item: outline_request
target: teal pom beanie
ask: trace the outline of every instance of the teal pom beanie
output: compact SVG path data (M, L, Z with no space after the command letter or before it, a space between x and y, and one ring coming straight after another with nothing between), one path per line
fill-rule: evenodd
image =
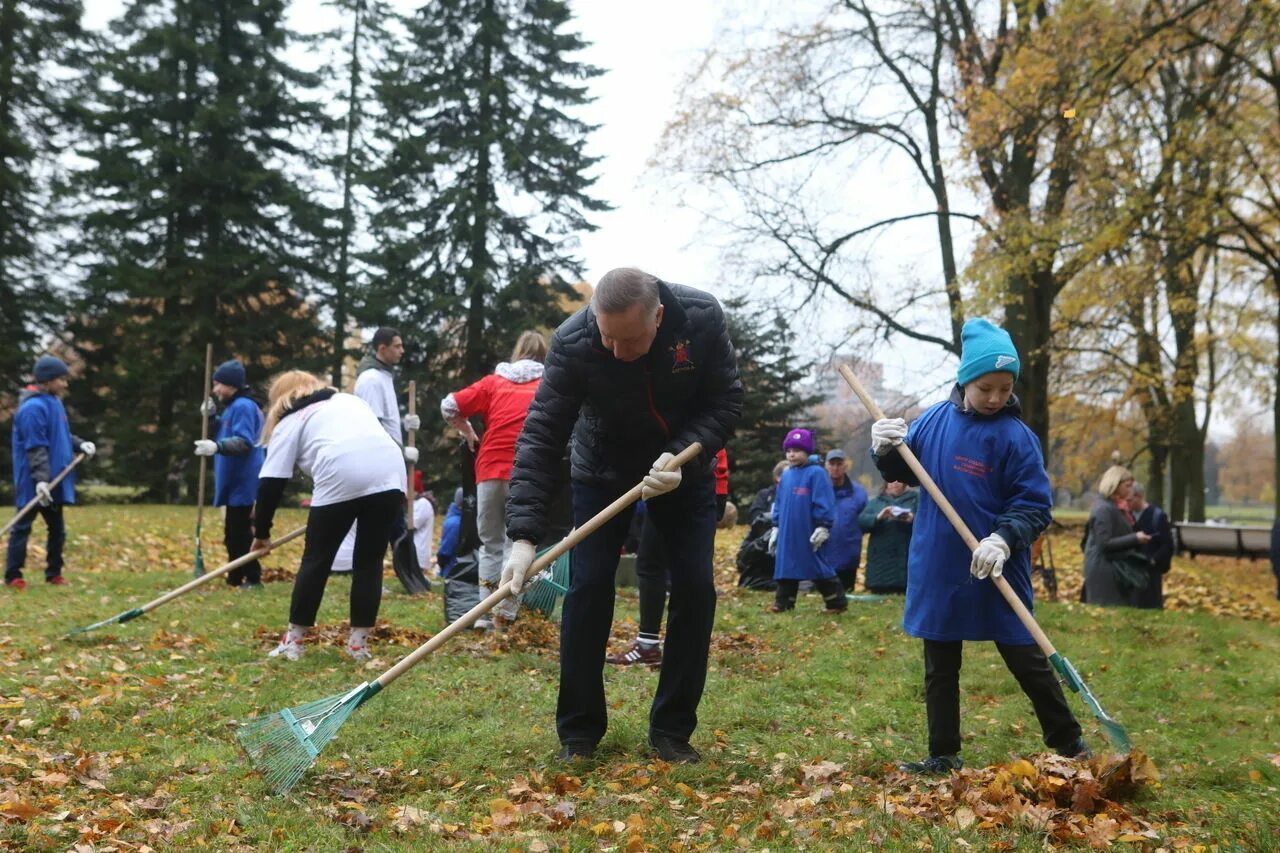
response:
M1020 370L1020 361L1010 335L1004 330L985 319L976 318L966 321L962 330L962 353L956 381L963 386L990 372L1001 371L1011 373L1016 381Z

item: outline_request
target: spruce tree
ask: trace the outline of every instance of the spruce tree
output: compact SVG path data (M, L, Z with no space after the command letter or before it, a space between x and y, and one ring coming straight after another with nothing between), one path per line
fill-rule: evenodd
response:
M0 373L9 387L30 368L37 330L57 314L49 282L53 267L41 248L51 230L49 174L55 169L67 127L63 114L66 87L61 81L82 39L80 24L82 9L80 0L44 0L38 3L0 0Z
M112 446L111 464L158 497L167 481L190 470L191 440L198 432L204 346L213 341L217 359L241 357L254 381L284 367L317 367L325 347L313 310L303 299L315 268L309 246L320 227L319 212L293 174L306 164L307 133L318 121L315 107L296 96L317 81L288 66L283 59L294 36L283 25L284 3L271 0L134 0L111 26L111 37L92 65L81 115L89 140L80 154L90 163L70 184L85 212L79 251L86 270L72 328L90 380L73 389L80 412L96 419L100 436Z
M572 58L586 43L569 29L570 11L562 0L437 0L403 20L407 38L393 50L376 86L387 125L386 154L368 179L378 205L372 222L378 275L372 288L369 322L394 321L411 330L411 363L446 381L471 382L493 368L525 327L554 327L565 315L558 298L573 295L570 282L581 274L574 236L594 229L587 216L608 207L588 194L594 179L586 174L596 160L584 152L586 136L593 128L567 114L589 100L584 83L600 72Z

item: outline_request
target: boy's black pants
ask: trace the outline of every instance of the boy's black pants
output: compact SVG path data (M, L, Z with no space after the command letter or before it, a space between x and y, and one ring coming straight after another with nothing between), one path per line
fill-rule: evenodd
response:
M844 586L837 577L813 580L814 586L822 596L827 610L832 611L844 611L847 607L847 600ZM798 594L799 580L778 580L775 595L775 607L779 610L790 610L794 608Z
M997 642L996 646L1006 665L1030 700L1040 724L1046 746L1057 751L1068 751L1081 736L1082 730L1071 711L1049 661L1036 645L1010 645ZM956 755L961 749L959 681L963 645L961 641L937 641L924 639L925 684L930 756Z
M233 561L250 552L253 538L252 521L252 505L246 506L229 506L225 507L224 532L224 541L229 561ZM239 586L243 583L256 584L261 582L261 565L257 559L227 573L225 580L228 585Z
M47 528L45 580L60 576L63 568L63 552L66 536L62 504L56 501L47 506L38 505L15 524L10 530L5 575L5 581L21 579L26 557L28 542L37 514L44 519Z

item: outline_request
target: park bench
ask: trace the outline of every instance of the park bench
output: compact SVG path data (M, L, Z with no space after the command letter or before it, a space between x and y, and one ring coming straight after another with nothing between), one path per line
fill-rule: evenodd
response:
M1255 559L1268 557L1270 549L1270 528L1259 526L1240 526L1181 522L1174 524L1175 541L1178 552L1186 552L1193 558L1201 554L1205 555Z

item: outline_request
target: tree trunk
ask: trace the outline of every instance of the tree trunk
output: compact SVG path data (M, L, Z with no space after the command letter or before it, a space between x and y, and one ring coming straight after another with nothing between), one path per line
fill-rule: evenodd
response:
M341 388L343 365L345 358L351 240L354 228L352 164L356 133L360 118L359 92L360 72L360 39L364 2L356 2L354 14L348 96L348 110L345 145L342 161L343 200L341 214L341 229L338 266L336 273L333 313L334 326L331 380L334 387Z
M470 241L468 279L468 307L465 333L464 370L463 381L472 382L484 374L486 355L484 345L486 310L485 303L492 266L487 249L489 213L494 194L491 172L491 159L493 108L491 89L493 84L492 61L495 20L493 0L487 0L483 10L480 30L481 58L478 121L477 157L474 176L474 211Z

